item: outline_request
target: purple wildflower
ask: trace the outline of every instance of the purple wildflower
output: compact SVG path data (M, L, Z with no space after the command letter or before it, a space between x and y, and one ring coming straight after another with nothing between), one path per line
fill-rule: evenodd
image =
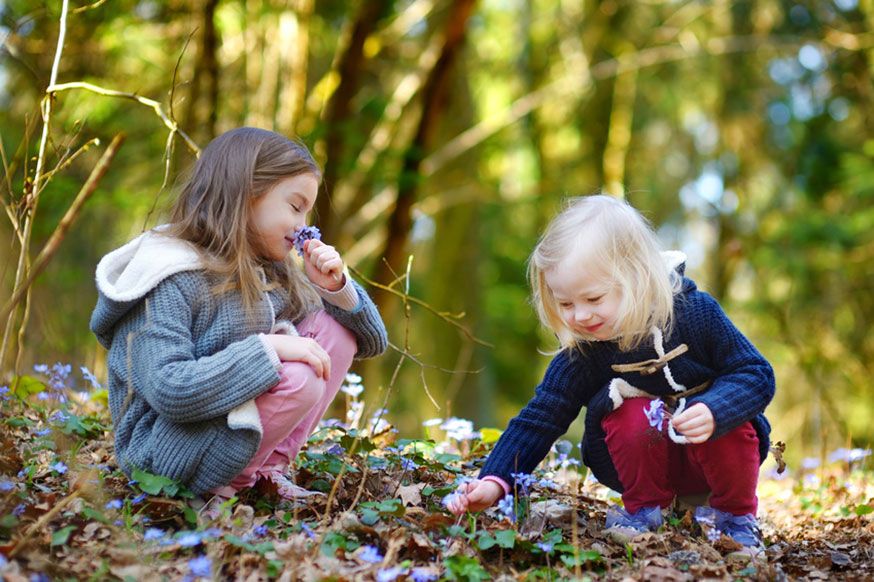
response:
M438 579L439 575L436 573L426 568L419 567L412 569L409 575L411 579L415 582L432 582Z
M802 461L801 465L803 469L808 470L815 469L820 466L820 460L816 458L810 457L805 457Z
M45 429L38 430L34 432L34 435L40 437L45 436L51 433L52 429L48 428L43 428Z
M407 568L396 566L391 568L381 569L377 572L376 578L378 582L394 582L398 577L407 573Z
M62 461L59 461L49 466L50 469L60 474L63 474L67 472L68 468Z
M648 407L643 409L650 426L660 431L665 418L665 403L660 399L652 399Z
M108 509L121 509L123 506L123 502L119 499L114 499L105 504L105 508Z
M48 419L54 423L65 423L69 419L69 415L62 410L58 410Z
M540 550L547 554L552 554L554 550L554 544L549 542L540 542L535 545L540 549Z
M22 504L19 504L14 508L12 512L14 516L19 517L25 512L26 508L25 504L21 503Z
M162 529L153 527L146 530L144 534L144 541L151 541L163 539L167 535Z
M147 495L146 493L141 493L133 498L130 502L134 505L136 505L142 502L146 499Z
M867 449L855 448L851 449L843 448L839 448L831 453L829 456L829 461L832 462L841 461L851 463L861 460L866 457L871 455L872 453L871 449Z
M403 470L408 471L414 471L420 467L413 461L409 459L402 458L401 463Z
M12 490L16 487L15 483L9 480L0 481L0 492L8 492Z
M260 538L267 536L269 532L269 528L265 525L262 524L254 527L252 532L255 536Z
M305 226L296 230L293 235L293 243L294 247L300 256L303 257L305 245L306 242L310 240L321 240L321 234L319 228L312 226Z
M197 577L211 577L212 573L212 566L211 559L207 556L199 556L189 561L188 563L191 574Z
M223 534L221 529L215 527L211 527L203 531L201 535L201 539L216 539L220 538Z
M522 489L521 494L527 496L529 493L531 486L537 482L537 478L533 476L535 475L524 473L511 473L511 477L513 477L516 484Z
M315 533L311 527L306 523L301 521L300 525L301 529L310 539L314 539L316 537Z
M9 396L10 389L9 389L8 385L3 385L5 386L0 386L0 399L5 400L7 400Z
M334 444L324 452L330 455L335 455L337 456L345 454L345 448L338 444Z
M506 495L499 501L497 506L499 511L510 521L515 523L514 500L513 495Z
M370 545L364 545L358 555L360 559L370 563L379 563L383 561L384 557L380 554L378 549L374 546Z
M191 547L199 545L201 542L201 535L196 532L189 532L185 533L177 539L177 543L181 546L186 547Z
M80 370L85 380L89 382L94 389L98 389L102 388L101 384L97 379L95 375L85 366L81 366Z

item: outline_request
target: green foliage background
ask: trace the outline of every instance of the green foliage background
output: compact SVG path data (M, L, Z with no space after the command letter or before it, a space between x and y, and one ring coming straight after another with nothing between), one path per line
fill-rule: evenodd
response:
M769 411L777 439L789 441L789 459L871 442L874 281L874 114L872 68L874 5L871 0L702 2L605 0L589 2L487 0L475 4L436 116L420 173L402 174L426 95L421 89L462 0L347 2L201 0L81 2L72 2L58 82L84 81L157 100L201 147L219 132L247 123L297 135L313 149L331 178L323 195L331 198L318 220L355 269L374 278L386 245L401 244L413 258L409 293L442 312L465 314L461 323L491 347L474 343L442 319L414 305L407 321L398 299L378 292L396 347L407 341L418 362L405 361L387 399L402 434L415 434L426 417L460 415L484 425L503 426L532 393L555 343L538 325L526 298L525 261L544 225L568 196L604 190L627 198L653 220L666 246L683 249L690 257L688 273L713 294L776 367L779 393ZM127 142L34 290L19 369L41 362L66 361L101 370L103 355L87 326L94 300L93 269L102 255L160 220L179 172L194 158L178 138L170 155L169 185L163 187L168 130L151 109L131 101L74 89L55 95L49 165L95 136L102 141L56 175L41 195L32 255L39 251L113 135L125 131ZM1 193L10 213L21 215L26 176L32 175L40 132L39 103L48 83L58 34L61 1L0 0L0 131L7 170ZM399 355L360 367L372 405L382 405ZM2 303L11 294L19 248L9 220L0 224ZM386 234L398 189L415 185L411 232ZM365 35L356 67L342 69L357 30ZM18 346L14 343L0 367L11 377ZM347 111L333 114L331 105L346 100Z

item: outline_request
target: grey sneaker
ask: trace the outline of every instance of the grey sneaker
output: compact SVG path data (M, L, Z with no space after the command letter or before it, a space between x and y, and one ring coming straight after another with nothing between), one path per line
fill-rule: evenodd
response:
M641 508L633 514L620 507L612 507L607 510L605 535L617 543L626 544L641 534L657 530L663 523L661 508L657 506Z
M735 515L709 507L697 507L694 516L697 523L701 526L702 530L711 542L718 540L723 534L744 547L729 554L725 558L732 560L748 560L762 556L764 552L764 546L762 542L757 520L753 514Z

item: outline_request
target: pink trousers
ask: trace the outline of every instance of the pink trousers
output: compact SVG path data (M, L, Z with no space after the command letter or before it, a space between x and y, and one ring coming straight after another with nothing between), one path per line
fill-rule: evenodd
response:
M676 444L668 438L666 426L659 431L649 425L644 409L651 400L647 398L625 399L621 406L601 421L606 433L606 443L624 490L622 497L626 511L633 513L644 507L668 507L676 496L710 493L709 505L715 509L737 515L756 513L757 505L756 489L760 463L758 435L749 421L718 438L698 444Z
M229 486L235 491L253 485L261 474L276 470L284 471L294 459L309 436L314 430L341 386L357 349L354 335L323 311L319 311L305 318L296 328L301 336L313 338L329 355L331 362L330 376L327 381L317 376L311 365L300 362L283 362L280 372L281 379L279 383L255 399L263 430L261 444L248 466L232 480ZM214 492L229 493L225 487Z

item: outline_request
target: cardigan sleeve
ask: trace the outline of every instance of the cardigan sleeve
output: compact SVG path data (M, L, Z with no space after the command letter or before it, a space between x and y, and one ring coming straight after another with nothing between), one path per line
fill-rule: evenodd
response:
M202 421L218 417L264 392L279 381L279 374L258 335L253 335L231 344L214 354L197 358L192 334L193 318L191 299L172 278L161 283L144 298L145 323L127 335L130 374L129 380L146 401L161 415L174 422L183 423Z
M509 484L514 482L513 473L531 473L547 454L555 441L564 434L591 397L593 391L587 384L583 358L576 357L566 348L552 360L534 396L516 417L512 419L488 458L479 477L491 475L501 478Z
M377 308L365 290L356 282L350 278L351 283L358 297L357 305L350 310L344 309L323 299L323 305L326 311L330 315L339 323L352 332L356 339L357 346L356 359L370 358L380 355L386 350L388 343L387 333L382 319Z
M690 399L689 406L700 401L707 405L714 417L715 428L712 440L719 437L762 413L775 394L775 379L772 367L763 356L752 344L732 323L714 298L699 291L692 307L695 316L690 319L690 324L695 327L693 349L697 345L705 351L705 356L716 373L709 390Z

